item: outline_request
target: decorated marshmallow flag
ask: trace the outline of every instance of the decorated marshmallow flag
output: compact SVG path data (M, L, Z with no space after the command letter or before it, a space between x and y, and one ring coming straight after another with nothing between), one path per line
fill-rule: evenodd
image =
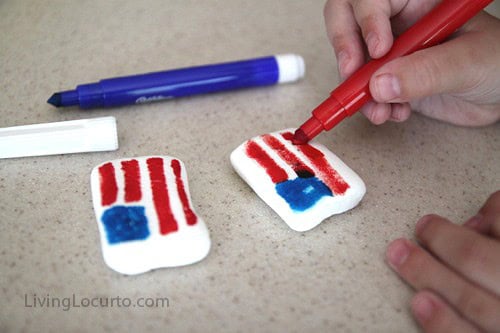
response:
M183 163L177 159L165 156L154 156L115 160L104 163L95 167L91 175L92 196L99 229L104 260L109 267L123 274L139 274L156 268L186 265L201 260L209 253L210 241L208 230L204 222L194 211L190 199L186 171Z
M323 145L312 143L301 145L293 145L291 141L293 136L293 129L289 129L256 137L245 142L231 153L231 162L235 170L266 203L293 229L297 231L304 231L312 229L327 217L344 212L356 206L365 194L365 185L359 176Z

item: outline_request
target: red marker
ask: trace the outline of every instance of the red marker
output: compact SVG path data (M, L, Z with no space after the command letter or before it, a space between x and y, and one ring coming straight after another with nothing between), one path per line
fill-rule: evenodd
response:
M296 130L293 140L294 144L302 144L306 143L315 137L323 130L327 131L331 129L346 117L350 116L360 109L364 104L372 99L369 89L369 82L372 75L385 64L395 59L412 53L416 51L436 45L450 35L494 0L444 0L397 39L389 53L380 59L372 60L362 67L333 91L329 97L312 112L312 117Z

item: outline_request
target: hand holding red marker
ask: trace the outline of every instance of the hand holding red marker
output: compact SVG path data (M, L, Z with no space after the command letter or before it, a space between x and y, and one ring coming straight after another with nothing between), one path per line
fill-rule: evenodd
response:
M400 58L411 54L416 60L424 52L416 54L416 51L428 48L442 42L493 0L444 0L397 39L388 53L381 57L381 51L386 50L391 45L385 45L377 38L376 47L368 43L368 48L372 57L378 57L363 66L332 92L330 96L312 112L312 117L301 126L295 133L294 142L298 144L309 141L324 130L329 130L345 118L353 114L370 101L369 108L378 105L379 110L381 104L375 104L371 101L373 97L380 99L382 94L377 94L372 77L381 69L397 62ZM329 6L334 6L337 13L338 24L352 24L353 18L348 18L353 5L356 18L361 19L365 15L363 23L369 22L370 16L373 21L379 20L382 13L373 9L379 7L385 7L378 3L355 1L329 1L326 8L327 21L328 17ZM357 47L362 42L356 39L356 32L353 27L349 36L332 34L331 38L338 53L340 66L344 74L350 74L354 65L344 66L349 62L359 62L362 57L349 54L347 50L352 49L359 53ZM478 124L492 123L499 118L498 109L497 93L493 93L493 97L484 101L484 104L492 103L486 107L487 113L484 119L472 119ZM398 110L403 119L409 115L409 104L401 104L405 100L389 99L384 102L395 102L394 111ZM481 55L480 59L470 59L468 64L472 65L476 61L495 61ZM365 37L368 41L368 28L361 25ZM383 104L386 111L390 113L389 104ZM356 12L357 7L366 7L364 11ZM347 45L347 37L351 37L351 46ZM498 25L497 22L486 22L483 24ZM422 68L423 72L422 79L429 73ZM425 81L413 83L425 86ZM476 38L485 38L480 33ZM445 91L437 91L436 93L446 92L446 88L442 87ZM421 89L422 94L427 93L425 89ZM487 39L481 41L487 43L491 36ZM492 86L492 81L484 84ZM407 91L399 91L403 96ZM449 104L453 102L444 100ZM494 74L492 80L496 80ZM491 67L495 69L494 63Z
M373 123L380 124L387 120L404 121L409 117L411 108L428 116L455 124L472 126L493 124L500 117L500 20L484 12L478 14L442 44L389 60L391 53L404 36L400 37L392 51L384 56L391 47L393 39L392 33L398 34L416 21L440 0L383 0L379 1L347 0L329 0L325 8L325 17L329 36L336 53L342 78L353 76L332 93L333 97L348 93L346 86L350 84L352 96L362 88L372 99L361 110ZM387 263L416 291L411 303L412 312L425 332L473 332L477 331L496 332L500 326L500 260L500 190L491 196L477 214L461 226L436 215L427 215L416 224L415 233L418 243L402 238L391 242L386 251ZM323 104L310 121L314 125L316 120L331 125L328 129L337 124L330 119L321 120L329 114L338 121L357 110L348 103L339 103L339 112L330 112ZM370 73L364 68L354 73L365 61L365 41L367 53L381 65ZM448 6L481 5L481 1L445 1L436 7L434 13ZM298 132L299 140L307 141L318 133L309 136L305 125L306 134ZM365 71L365 87L358 73ZM458 15L452 15L449 19L457 19ZM351 79L357 76L358 81Z

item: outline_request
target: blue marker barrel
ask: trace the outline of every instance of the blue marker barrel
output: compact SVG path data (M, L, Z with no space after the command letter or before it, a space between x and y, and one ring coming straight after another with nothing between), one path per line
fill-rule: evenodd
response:
M270 85L296 81L304 76L305 66L302 57L292 54L285 54L254 59L186 68L114 78L106 79L93 83L78 85L76 90L66 91L54 94L48 102L56 106L63 106L78 105L82 108L111 107L175 98L186 96L253 87Z

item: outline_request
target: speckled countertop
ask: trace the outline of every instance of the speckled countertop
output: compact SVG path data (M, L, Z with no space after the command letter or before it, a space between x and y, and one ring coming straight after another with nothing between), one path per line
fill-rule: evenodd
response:
M149 0L137 1L4 0L0 2L0 127L113 115L118 121L120 149L114 152L0 160L0 331L100 331L217 332L256 331L417 332L407 305L412 292L384 263L383 255L388 241L401 236L412 237L413 225L422 214L434 212L460 222L473 213L491 192L500 188L499 125L480 129L458 128L415 115L407 123L373 126L359 114L319 139L364 178L368 192L360 205L350 212L329 219L307 233L294 232L268 208L234 172L227 157L243 141L256 135L299 125L338 82L333 54L324 32L321 1L240 1ZM91 199L89 179L91 168L105 160L151 154L173 155L186 163L194 207L207 223L213 243L210 255L202 262L188 267L160 270L133 277L122 276L109 269L103 262ZM102 78L172 68L241 59L287 52L301 53L307 63L307 76L300 83L106 110L82 111L74 109L58 111L44 102L55 91L73 88L77 84L95 81ZM32 304L34 298L127 298L131 299L167 297L169 307L85 307L65 309Z

